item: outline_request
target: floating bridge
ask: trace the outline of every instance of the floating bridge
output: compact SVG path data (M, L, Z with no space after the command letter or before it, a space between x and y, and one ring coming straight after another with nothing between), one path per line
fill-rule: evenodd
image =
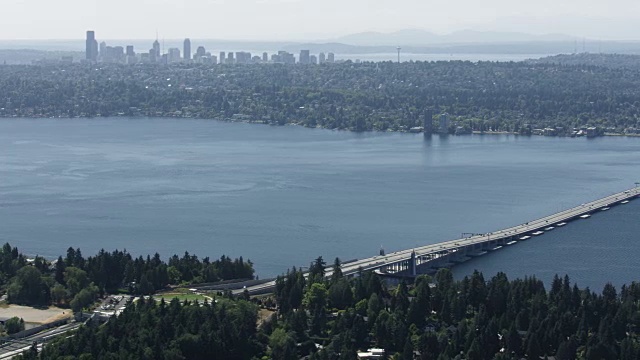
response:
M451 267L458 263L498 250L505 246L512 246L521 241L525 241L558 227L562 227L575 220L585 219L598 212L605 211L614 206L625 204L640 196L640 186L627 190L544 217L530 221L526 223L486 234L462 234L468 236L457 239L372 257L343 264L342 271L345 276L356 276L361 271L374 271L392 277L414 277L420 274L431 274L441 268ZM245 287L252 294L258 294L272 291L275 287L275 281L269 281L261 284ZM236 289L234 293L240 293L245 289Z

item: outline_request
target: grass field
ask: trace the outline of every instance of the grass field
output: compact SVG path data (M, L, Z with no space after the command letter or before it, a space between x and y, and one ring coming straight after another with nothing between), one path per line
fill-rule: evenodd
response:
M180 292L173 292L169 293L164 293L155 295L154 298L158 299L164 298L167 302L172 300L177 297L181 302L186 300L193 301L203 302L208 298L203 295L190 293ZM207 301L211 301L210 297Z

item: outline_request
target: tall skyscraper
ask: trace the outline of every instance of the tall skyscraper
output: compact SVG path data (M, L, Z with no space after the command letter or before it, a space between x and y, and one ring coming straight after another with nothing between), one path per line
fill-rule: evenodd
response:
M202 57L206 56L206 48L205 50L204 46L199 46L196 51L196 57Z
M267 52L263 52L262 56L262 60L265 64L266 63L269 61L268 53Z
M302 50L300 51L299 62L301 64L309 64L310 62L310 51L308 50Z
M184 40L183 49L183 56L184 60L191 60L191 42L189 38L187 38Z
M105 41L104 41L100 43L99 48L99 55L102 59L103 58L106 56L106 51L107 45Z
M169 48L168 51L168 63L172 63L179 62L181 61L181 57L180 50L179 48Z
M219 54L219 60L220 64L224 64L226 60L226 53L223 51L222 50Z
M89 61L95 62L97 61L98 53L98 44L95 38L95 32L93 31L87 31L86 36L86 59Z
M160 59L161 52L160 48L160 44L158 40L159 39L156 39L153 44L153 50L155 54L156 59Z
M134 46L132 45L127 45L126 48L126 56L135 56Z
M444 113L440 115L439 122L439 133L442 134L448 134L449 128L449 115L446 113Z
M149 61L150 63L154 63L159 62L160 59L156 56L156 52L154 49L150 49L148 55Z
M326 57L324 52L321 52L319 55L319 63L322 64L326 61Z
M335 61L335 57L334 53L330 52L329 54L328 52L328 57L327 62L330 63L334 63Z

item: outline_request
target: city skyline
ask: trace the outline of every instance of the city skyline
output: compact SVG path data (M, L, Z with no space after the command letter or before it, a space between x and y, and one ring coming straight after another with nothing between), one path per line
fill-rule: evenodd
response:
M511 31L537 34L550 33L563 33L573 36L600 39L630 40L639 38L640 24L637 14L640 9L640 4L629 0L614 0L607 2L569 0L560 3L549 0L540 0L536 2L517 3L504 0L490 0L480 3L467 0L459 0L443 3L429 3L417 0L400 0L390 3L379 0L363 0L314 2L298 0L237 0L193 1L163 0L152 4L118 0L61 0L56 3L42 0L22 1L10 0L3 7L4 20L0 26L0 39L75 39L81 29L92 28L110 39L147 38L158 29L167 38L205 38L210 39L295 41L327 40L354 33L369 31L394 31L402 29L423 29L439 33L446 33L468 29L483 31Z
M255 55L247 51L220 51L218 57L205 49L204 45L199 45L193 53L191 38L185 38L182 43L182 53L179 47L170 47L165 50L163 44L161 49L159 39L155 39L149 49L136 52L134 45L127 44L126 46L119 45L111 46L104 40L98 43L95 30L86 30L84 61L92 62L117 63L127 64L150 63L168 64L181 63L222 64L257 64L261 63L312 64L335 63L335 56L334 52L320 52L316 55L309 50L300 50L298 57L291 53L280 49L275 53L263 52ZM66 57L60 61L67 62L73 62L73 58Z

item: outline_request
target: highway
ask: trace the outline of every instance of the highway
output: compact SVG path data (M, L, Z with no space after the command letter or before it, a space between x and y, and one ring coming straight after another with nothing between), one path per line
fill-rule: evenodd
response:
M76 329L83 324L80 322L76 322L49 329L36 334L0 345L0 360L5 359L10 359L30 349L34 340L38 345L38 350L41 350L44 343L56 337L64 334L69 331Z
M416 258L423 256L445 251L450 251L469 246L485 243L490 241L514 237L520 237L556 224L570 221L583 215L598 211L603 208L618 204L623 201L635 198L640 194L640 188L636 187L587 203L538 219L522 224L490 233L452 240L396 252L385 255L377 256L351 262L342 266L343 275L350 275L362 270L373 270L384 266L402 262L410 259L412 251L415 251ZM246 288L250 294L258 294L270 292L275 288L275 281L269 282ZM233 294L241 294L245 289L233 290Z

